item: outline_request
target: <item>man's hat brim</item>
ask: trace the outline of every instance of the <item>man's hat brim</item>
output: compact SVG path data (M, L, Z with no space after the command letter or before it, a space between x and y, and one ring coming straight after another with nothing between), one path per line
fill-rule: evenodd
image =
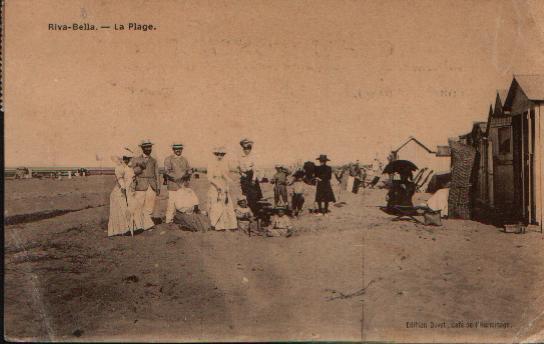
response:
M240 145L243 147L251 146L255 143L254 142L248 139L243 139L240 141Z
M226 149L223 147L217 147L213 149L213 154L226 154Z

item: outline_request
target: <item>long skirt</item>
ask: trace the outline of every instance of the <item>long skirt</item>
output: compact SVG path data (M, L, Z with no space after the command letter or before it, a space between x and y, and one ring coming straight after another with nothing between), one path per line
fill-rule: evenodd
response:
M248 205L251 210L255 214L259 211L260 207L258 201L262 199L263 195L260 187L258 182L252 181L254 171L250 171L246 172L247 176L241 176L240 180L241 190L243 195L246 196Z
M307 184L306 188L307 194L307 198L310 203L308 205L307 203L307 208L312 210L317 208L315 204L316 200L316 185Z
M348 179L350 176L345 173L344 174L341 179L340 183L341 187L341 189L346 190L348 190Z
M354 182L355 182L355 178L353 176L349 176L347 180L346 190L350 192L354 191L353 190Z
M214 230L237 229L237 220L235 215L233 202L229 192L218 194L217 189L213 186L208 190L209 209L208 213L210 221L210 225L216 229Z
M318 202L336 202L335 196L331 186L330 181L322 181L317 183L315 201Z
M184 213L177 210L172 221L177 224L184 230L196 232L201 231L203 232L209 230L210 226L210 221L208 217L202 214L190 213Z
M108 236L111 236L124 234L129 231L133 225L133 217L134 199L130 192L127 193L128 201L128 206L127 204L127 200L118 186L115 186L110 195L110 211L108 225Z
M361 180L357 178L354 179L353 187L351 191L352 193L357 194L361 185Z

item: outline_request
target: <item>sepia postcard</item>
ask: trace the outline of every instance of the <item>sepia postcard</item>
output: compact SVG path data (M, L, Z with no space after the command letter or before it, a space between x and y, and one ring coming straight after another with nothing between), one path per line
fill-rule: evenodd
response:
M3 0L2 5L2 116L4 127L4 341L69 342L295 342L502 343L544 343L544 0L213 0Z

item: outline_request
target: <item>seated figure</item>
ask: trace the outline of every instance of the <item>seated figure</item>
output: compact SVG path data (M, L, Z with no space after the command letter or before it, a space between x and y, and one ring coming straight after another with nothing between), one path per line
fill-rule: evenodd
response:
M401 180L394 180L392 185L388 193L387 198L387 208L392 208L395 206L401 206L412 207L413 205L412 198L416 191L416 187L414 183L410 180L408 176L401 176Z
M177 224L182 229L192 231L207 231L211 225L208 217L205 213L200 211L199 206L199 200L194 192L188 185L188 181L186 181L183 187L176 192L175 201L176 212L174 216L173 222Z

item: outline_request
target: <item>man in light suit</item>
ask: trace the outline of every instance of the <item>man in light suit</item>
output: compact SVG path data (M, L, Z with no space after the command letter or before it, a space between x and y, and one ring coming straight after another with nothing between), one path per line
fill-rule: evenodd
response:
M143 140L140 145L143 154L133 159L133 166L135 174L135 220L137 229L142 229L146 230L152 228L154 225L152 218L156 198L160 193L160 183L159 168L157 160L151 156L153 143L148 140Z
M185 180L190 177L190 167L186 158L182 156L183 144L179 143L174 143L172 146L173 154L165 158L164 165L164 171L167 182L168 198L165 223L172 223L176 211L175 200L177 191L184 187L183 184Z

